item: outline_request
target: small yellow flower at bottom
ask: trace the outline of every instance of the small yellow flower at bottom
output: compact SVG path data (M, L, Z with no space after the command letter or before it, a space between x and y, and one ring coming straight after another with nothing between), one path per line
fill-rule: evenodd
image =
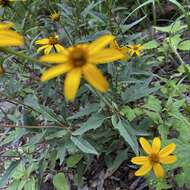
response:
M0 22L0 47L17 46L22 46L24 44L24 40L22 36L16 32L11 29L14 25L13 23L8 23Z
M60 20L61 15L59 11L53 11L50 16L50 17L52 21L57 22Z
M127 45L128 47L129 52L131 56L140 56L141 53L144 48L144 46L139 44L137 45Z
M161 143L160 138L157 137L153 139L152 146L149 143L145 138L141 137L140 139L140 143L145 152L149 155L147 156L139 156L132 158L131 162L138 165L142 165L139 170L138 169L135 173L136 176L142 176L146 175L153 167L153 170L157 178L161 178L164 177L164 170L161 164L170 164L174 163L177 159L175 155L169 155L175 150L176 146L173 142L160 150L161 146Z
M64 92L65 96L68 101L73 101L77 93L82 75L93 87L102 92L106 92L108 89L108 83L106 79L101 72L96 66L98 64L102 64L112 62L124 58L124 55L119 51L115 49L111 48L106 48L115 37L111 35L106 35L101 37L90 43L83 44L79 44L68 48L58 54L53 54L42 56L40 60L43 62L57 63L59 64L49 69L42 74L41 80L46 81L62 74L67 73L64 83Z
M59 40L59 36L57 35L54 35L50 36L48 38L44 38L36 41L35 44L38 45L42 45L42 47L38 48L37 52L39 53L40 51L44 50L44 54L51 54L49 53L53 50L57 52L60 52L64 50L65 48L60 44Z
M110 47L115 49L121 52L124 56L125 57L121 60L126 61L130 59L129 52L129 48L124 46L120 47L116 40L117 39L115 39L111 42Z

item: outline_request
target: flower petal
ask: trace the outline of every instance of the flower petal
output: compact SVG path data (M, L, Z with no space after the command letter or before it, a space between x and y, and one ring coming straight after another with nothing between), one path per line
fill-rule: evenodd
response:
M65 73L66 72L70 71L72 69L72 65L67 63L63 64L61 64L53 67L49 69L42 74L41 79L42 81L46 81L53 78Z
M150 159L148 157L142 156L136 156L138 157L133 157L131 160L132 163L140 165L145 164L145 162L146 162Z
M41 62L58 63L63 63L67 61L67 57L65 53L63 54L64 53L60 53L58 54L51 54L42 56L40 59Z
M49 54L50 54L51 49L52 51L53 45L48 45L48 47L44 49L44 54L48 55Z
M162 164L156 163L153 165L153 169L156 176L158 178L164 177L164 170L162 166L160 165Z
M55 44L55 48L57 52L61 52L65 50L65 49L62 45L58 44Z
M37 49L37 53L38 53L49 46L50 45L44 45L42 46Z
M44 38L44 39L37 40L35 43L35 44L42 45L48 45L49 43L49 39L48 38Z
M99 52L98 53L91 56L90 55L89 61L90 63L99 64L112 62L114 61L123 59L125 56L119 51L115 49L110 49L106 48L108 49L104 49Z
M143 176L147 174L152 168L152 166L150 162L149 161L147 162L142 166L141 165L140 169L138 169L135 173L136 176Z
M157 137L153 139L152 148L155 153L158 153L160 151L161 143L160 139L161 138Z
M22 46L23 45L23 41L17 39L9 38L6 37L2 39L1 38L0 36L0 47L13 46Z
M4 30L5 28L5 30L10 28L14 26L14 23L10 22L5 23L1 22L0 25L0 30Z
M161 156L160 161L162 164L171 164L175 162L176 162L177 159L176 156L172 155L170 156L164 157L162 158Z
M162 149L161 150L159 153L160 158L161 157L165 157L169 155L170 154L175 150L176 146L174 143L172 143Z
M81 76L82 72L81 68L77 68L72 70L66 75L66 76L64 84L64 94L67 100L69 101L73 101L77 93L80 83Z
M84 77L92 86L100 91L105 92L109 89L108 88L109 85L106 79L101 72L95 65L91 64L86 64L88 65L83 66L82 70L84 75Z
M113 41L115 37L111 35L106 35L99 37L99 38L92 42L89 46L89 51L90 55L94 54L99 51L103 48L109 44Z
M153 151L151 146L147 140L145 138L141 137L140 139L140 143L142 147L147 154L151 154Z

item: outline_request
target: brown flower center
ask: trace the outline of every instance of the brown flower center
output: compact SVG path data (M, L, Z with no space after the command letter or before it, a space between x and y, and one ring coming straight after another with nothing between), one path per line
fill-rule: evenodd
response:
M72 63L75 67L80 67L86 64L87 60L87 55L85 51L83 49L79 48L75 48L71 53L70 59Z
M58 37L54 36L56 37L52 36L50 37L49 38L49 45L54 45L58 43L59 41L58 42Z
M133 50L138 51L139 49L136 45L135 47L134 45Z
M155 153L154 153L150 155L149 158L152 163L158 163L160 159L159 160L159 155Z

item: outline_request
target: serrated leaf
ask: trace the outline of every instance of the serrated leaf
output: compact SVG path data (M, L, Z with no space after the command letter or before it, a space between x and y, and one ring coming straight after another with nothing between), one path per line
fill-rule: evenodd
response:
M67 167L71 168L76 166L78 163L83 157L83 155L81 154L76 154L69 156L66 160Z
M81 135L88 131L92 129L94 129L94 130L101 126L104 121L104 119L105 119L103 115L99 114L95 114L91 116L87 121L80 125L81 127L72 133L72 135L77 135L75 136Z
M186 51L190 50L190 40L185 40L187 41L184 41L179 44L178 44L177 48L180 50Z
M118 120L116 116L112 116L112 123L114 127L114 128L118 130L120 134L124 139L131 147L133 151L134 151L137 156L139 151L138 149L138 145L136 137L132 128L121 120L120 119Z
M53 177L53 184L56 188L56 190L69 190L69 188L67 180L64 173L59 173Z
M81 138L77 137L71 136L71 139L74 144L82 151L85 153L98 155L98 153L94 147L87 141Z
M155 40L153 40L148 42L144 44L143 45L144 49L153 49L158 47L159 45L159 43Z

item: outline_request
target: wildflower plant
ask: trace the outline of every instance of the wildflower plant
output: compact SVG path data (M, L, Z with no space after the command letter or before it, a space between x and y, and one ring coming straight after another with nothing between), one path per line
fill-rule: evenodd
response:
M169 1L169 5L179 8L181 16L177 18L172 17L172 24L160 27L157 22L160 11L154 11L166 4L159 1L146 1L140 5L135 1L124 2L111 0L105 1L46 0L29 1L0 1L1 16L0 29L0 143L1 150L0 159L2 166L2 177L0 181L0 188L11 190L37 190L47 188L61 190L90 188L103 189L116 189L121 186L127 181L123 188L132 188L134 179L148 185L144 188L169 189L175 184L178 188L184 188L189 186L190 127L189 90L189 74L190 69L188 65L189 41L186 36L189 31L189 25L187 12L188 6L184 3L179 4L174 1ZM150 26L146 23L153 24L153 32L149 35ZM152 10L143 15L152 6ZM113 183L113 187L108 186ZM124 182L120 183L123 178Z

